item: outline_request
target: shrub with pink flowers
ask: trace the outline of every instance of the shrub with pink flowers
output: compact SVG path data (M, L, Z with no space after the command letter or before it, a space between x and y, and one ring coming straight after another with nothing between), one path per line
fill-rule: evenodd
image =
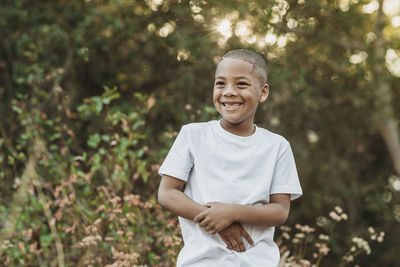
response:
M52 119L50 115L33 108L30 112L20 112L19 117L23 129L16 139L19 144L18 148L27 152L28 161L20 176L16 177L12 186L16 193L14 199L0 208L0 217L5 226L0 236L0 261L7 266L44 266L48 265L67 266L163 266L174 266L182 243L177 217L162 209L156 202L156 195L159 165L166 152L153 150L147 137L145 114L154 104L155 98L137 93L135 107L124 113L119 109L114 109L112 103L118 100L119 94L116 88L105 87L104 94L86 99L74 110L65 110L65 120ZM335 207L327 217L319 216L315 226L297 224L293 227L281 226L276 237L282 256L280 266L323 266L324 259L331 253L336 226L345 222L349 216L339 207ZM359 254L371 254L370 241L383 242L384 234L371 227L366 230L366 236L349 236L348 253L340 255L341 267L356 260ZM76 137L76 132L83 132L81 128L84 121L95 121L102 127L86 129L86 143L82 144ZM177 132L171 130L161 135L166 148L170 145ZM206 109L196 111L196 116L208 116Z
M335 228L338 223L343 223L348 220L348 216L341 207L335 206L333 210L329 212L329 217L320 216L318 219L315 226L296 224L294 227L284 226L279 227L280 233L276 240L280 248L281 256L279 267L311 266L313 267L324 266L323 260L331 251L332 242L337 234ZM369 243L374 242L382 243L384 238L384 232L377 232L373 227L369 227L364 233L364 237L354 236L348 238L347 242L348 250L345 255L336 255L340 257L340 264L338 261L337 266L346 266L350 263L353 263L360 254L364 253L368 255L372 252Z

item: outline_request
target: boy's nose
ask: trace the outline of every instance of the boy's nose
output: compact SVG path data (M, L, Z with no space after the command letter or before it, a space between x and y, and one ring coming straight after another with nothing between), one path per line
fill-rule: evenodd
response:
M235 86L228 84L227 83L227 87L226 85L224 92L223 90L223 95L236 95L237 93L236 88L233 87Z

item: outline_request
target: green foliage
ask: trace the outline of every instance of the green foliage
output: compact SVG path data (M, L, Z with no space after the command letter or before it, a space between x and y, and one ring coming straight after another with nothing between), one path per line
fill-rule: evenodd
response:
M88 98L74 110L70 110L72 119L60 120L58 116L51 118L43 115L32 121L39 109L33 108L31 113L22 114L31 120L31 125L22 131L21 139L26 141L24 149L29 153L35 153L28 148L35 138L41 138L48 150L38 155L35 174L28 182L28 198L19 215L15 233L1 251L3 255L2 262L8 265L17 265L21 264L36 265L46 262L50 263L55 261L54 246L56 234L60 236L65 260L67 267L78 261L87 264L125 263L134 264L157 263L169 261L174 262L174 255L182 243L178 236L177 220L173 219L156 204L153 194L141 194L141 184L148 182L150 177L155 178L156 166L151 166L151 160L148 155L147 136L143 133L146 122L144 118L148 108L148 96L135 92L136 101L129 113L120 111L113 106L120 97L117 88L104 87L104 94ZM95 121L98 125L86 132L86 146L80 154L72 149L78 140L72 128L79 129L81 123L87 121ZM47 202L54 217L49 218L43 213L44 205L48 205L39 201L38 192L44 190ZM15 203L11 202L1 208L2 221L7 221L6 214L10 213ZM19 156L9 161L8 165L16 164L16 161L25 161L26 157ZM13 187L17 190L21 186L20 178L15 178ZM56 220L56 233L50 229L51 220ZM170 251L164 251L170 246Z
M181 244L176 218L158 207L154 202L159 179L156 173L181 125L194 121L205 121L219 118L211 102L215 61L227 50L242 47L253 49L264 55L269 65L270 96L266 104L260 107L256 120L259 125L283 135L291 142L305 195L293 204L288 224L313 224L317 216L332 206L340 205L348 211L349 219L346 227L338 226L334 239L330 241L331 251L324 259L326 266L335 266L336 261L347 253L345 246L349 233L358 234L370 226L392 233L379 248L373 246L371 255L358 257L360 265L394 265L400 217L399 173L395 171L379 122L399 121L400 80L392 68L396 63L389 56L400 49L399 29L391 21L391 16L377 9L370 14L363 11L368 1L170 1L44 1L8 0L0 7L0 200L0 261L11 266L28 265L55 265L60 263L60 251L55 248L59 236L66 265L104 265L126 260L132 264L173 265ZM217 26L225 19L230 21L230 27L221 33ZM43 143L44 150L40 153L34 146ZM47 201L51 217L45 211ZM34 172L27 167L34 163ZM52 229L53 218L56 231Z

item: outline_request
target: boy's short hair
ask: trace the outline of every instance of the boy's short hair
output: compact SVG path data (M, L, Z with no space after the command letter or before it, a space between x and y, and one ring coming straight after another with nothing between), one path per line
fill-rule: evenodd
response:
M260 77L260 81L261 85L264 85L267 81L267 73L268 71L266 62L262 56L255 52L251 50L245 49L236 49L238 50L233 50L228 52L223 56L219 62L226 58L229 58L242 60L249 63L253 65L253 69L252 71L257 73Z

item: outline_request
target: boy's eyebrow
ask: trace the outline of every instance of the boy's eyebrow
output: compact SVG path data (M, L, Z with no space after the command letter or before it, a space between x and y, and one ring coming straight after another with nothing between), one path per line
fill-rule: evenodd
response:
M236 80L243 79L249 80L250 82L250 79L248 77L244 76L238 76L240 77L235 77Z
M235 77L235 80L245 79L250 81L250 79L248 77L244 76L237 76L239 77ZM216 79L227 79L223 76L218 76L216 77L214 78Z

